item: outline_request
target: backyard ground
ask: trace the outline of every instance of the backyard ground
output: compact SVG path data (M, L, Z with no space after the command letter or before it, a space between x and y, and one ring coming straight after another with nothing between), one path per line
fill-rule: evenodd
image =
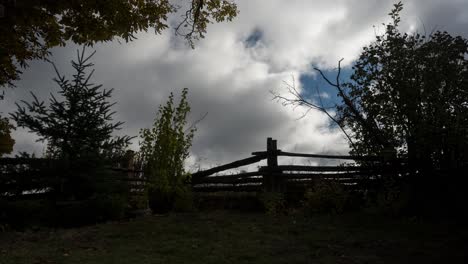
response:
M280 217L273 217L257 213L241 213L221 211L184 214L155 215L137 218L129 221L107 223L72 229L40 229L35 231L17 232L9 231L0 233L0 264L21 263L160 263L406 263L468 263L468 229L466 225L446 222L440 223L423 221L416 219L392 219L364 214L325 216L320 216L305 218L300 214Z

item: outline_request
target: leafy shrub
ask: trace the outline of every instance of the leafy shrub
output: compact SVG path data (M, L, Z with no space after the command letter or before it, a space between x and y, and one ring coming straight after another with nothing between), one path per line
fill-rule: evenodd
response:
M378 206L379 211L387 214L436 218L463 219L468 217L468 207L466 202L468 197L466 189L467 180L463 173L454 173L447 171L441 171L436 173L425 173L418 175L413 175L407 178L401 178L395 177L384 181L380 196L378 194L375 205Z
M12 201L0 201L0 225L4 228L10 227L17 230L21 230L29 227L43 225L49 225L53 223L55 213L54 215L53 204L46 200L34 200Z
M169 212L172 208L174 203L174 198L173 194L169 189L156 186L148 188L148 198L149 206L152 212L160 214Z
M273 216L285 213L286 211L286 202L285 197L283 193L275 192L264 192L260 194L260 200L264 208L265 212L269 215L273 215Z
M307 190L304 195L303 207L306 214L323 213L341 213L345 210L350 198L350 193L344 189L342 185L336 181L330 180L325 180L321 179L323 180L318 180L312 188Z
M149 188L148 192L149 206L153 213L163 214L173 210L175 211L182 212L191 211L195 209L192 192L190 186L181 184L180 186L176 186L173 188L167 188L153 187Z
M129 211L144 210L149 208L148 197L148 192L143 192L142 194L138 195L130 195L128 198L128 209Z
M184 185L177 188L176 187L174 198L173 210L179 212L189 212L195 210L193 194L191 188L192 187L188 185Z
M383 180L382 187L378 191L375 197L375 201L371 202L371 206L370 208L374 211L381 213L393 215L400 215L406 213L410 205L411 199L411 190L409 185L394 177L388 177Z
M62 184L57 184L50 182L52 187L50 193L41 195L42 199L38 200L18 200L28 198L19 195L9 199L17 199L17 201L5 201L0 204L0 222L12 223L16 229L35 225L66 226L76 226L88 224L93 224L97 222L121 219L128 208L128 184L119 180L120 175L101 166L85 168L80 171L75 171L73 175L69 174L62 178ZM22 186L20 190L29 190L42 187L39 181L31 181L31 184ZM18 174L21 180L30 175L35 177L32 179L43 179L39 176L45 173L39 175L24 173ZM65 173L69 170L60 170L60 167L57 172ZM35 197L31 199L36 199L39 197Z
M111 220L118 220L123 218L125 214L127 207L127 200L125 196L117 194L112 195L99 195L92 200L92 206L96 213L95 215L97 222Z
M62 226L78 226L113 220L117 220L123 218L129 206L129 192L128 183L120 180L122 176L120 172L112 171L105 167L106 162L99 162L92 158L88 159L82 159L75 161L74 166L83 165L81 169L72 172L64 178L63 189L58 191L56 198L56 218L55 225Z
M189 174L185 173L184 163L189 154L189 151L196 128L193 126L187 128L187 116L190 111L190 107L187 100L188 90L186 87L182 92L178 106L174 105L174 95L171 93L167 102L164 106L160 106L152 127L142 129L140 133L142 140L140 144L140 153L145 174L150 182L148 191L149 205L153 212L158 213L165 213L174 208L177 201L177 207L187 207L191 202L187 200L191 197L185 186L189 179Z
M57 203L57 217L55 225L69 227L79 226L114 220L118 220L124 217L127 207L127 201L126 197L118 194L99 194L87 200L75 201L66 201Z

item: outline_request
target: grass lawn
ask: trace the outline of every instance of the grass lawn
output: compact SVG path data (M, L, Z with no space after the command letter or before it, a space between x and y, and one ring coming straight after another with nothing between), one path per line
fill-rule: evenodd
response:
M149 216L123 222L116 222L65 230L45 230L22 232L8 232L0 233L0 264L21 263L201 263L468 263L468 227L460 224L433 223L404 219L389 219L361 214L334 216L318 216L305 219L299 216L269 217L262 214L219 211L188 214L173 214L162 216Z

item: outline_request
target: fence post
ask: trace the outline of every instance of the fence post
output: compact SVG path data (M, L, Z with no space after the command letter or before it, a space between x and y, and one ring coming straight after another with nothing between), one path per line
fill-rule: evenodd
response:
M263 184L266 191L271 192L281 191L283 187L280 180L278 168L277 149L277 140L273 140L270 136L267 140L267 169L264 175L264 180Z

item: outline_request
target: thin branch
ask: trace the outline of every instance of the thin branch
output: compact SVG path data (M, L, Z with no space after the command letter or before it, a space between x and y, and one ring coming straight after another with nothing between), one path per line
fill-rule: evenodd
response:
M196 125L205 119L208 114L208 113L207 111L204 115L191 124L185 131L186 132L187 132L196 127Z
M336 85L337 87L341 87L340 85L340 81L341 67L341 63L343 60L343 58L341 58L338 62L338 72L336 76Z
M337 87L337 84L332 83L319 68L314 67L313 69L317 71L321 76L330 86Z
M201 12L203 8L204 4L204 0L193 0L191 8L188 9L185 13L184 19L179 23L175 29L175 34L181 36L182 36L187 39L192 47L193 47L192 37L193 33L197 32L197 30L196 26L201 15ZM185 27L190 26L191 28L189 32L184 34L180 33L181 26ZM193 13L193 17L192 19L192 15Z
M295 107L302 106L310 107L299 119L303 118L309 113L311 109L314 109L324 113L335 123L336 123L347 139L353 149L356 150L355 144L343 125L334 117L329 113L326 107L324 107L323 102L319 93L317 95L319 99L321 105L320 106L311 102L311 101L306 99L297 89L295 85L295 80L292 76L293 81L292 85L286 82L285 83L289 93L294 97L292 98L287 98L277 93L270 91L270 93L274 96L273 99L281 102L283 106L287 106L291 105ZM317 69L324 79L332 86L336 87L337 85L332 83L323 73L320 69ZM340 68L340 63L337 67Z

